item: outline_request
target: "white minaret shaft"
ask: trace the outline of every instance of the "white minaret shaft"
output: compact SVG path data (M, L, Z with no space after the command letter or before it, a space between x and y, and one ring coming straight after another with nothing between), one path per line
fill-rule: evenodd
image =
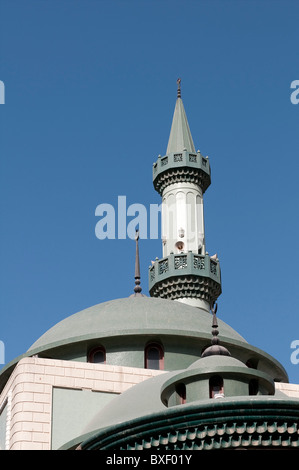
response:
M172 184L165 188L162 194L162 229L163 251L163 257L168 256L171 252L178 253L191 251L194 253L205 254L204 225L203 200L201 189L196 184L185 182Z

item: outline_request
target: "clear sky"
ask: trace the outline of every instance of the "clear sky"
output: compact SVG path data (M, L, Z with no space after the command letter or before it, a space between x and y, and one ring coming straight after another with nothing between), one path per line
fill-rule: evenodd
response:
M126 196L127 206L137 202L147 207L161 202L152 185L152 162L165 153L175 104L177 77L182 78L182 96L196 149L209 156L212 169L212 183L204 197L206 244L210 254L217 252L221 263L223 292L218 302L218 315L251 343L272 355L286 367L291 382L299 383L299 364L291 363L291 343L299 339L299 255L298 251L299 105L291 102L291 83L299 78L299 1L151 0L0 0L0 80L5 84L5 104L0 106L0 288L0 339L5 344L5 363L23 353L50 327L71 314L98 303L128 296L133 292L135 244L131 239L100 240L95 236L96 208L101 203L113 204L117 213L118 195ZM148 294L148 267L152 259L162 256L161 239L140 239L141 270L143 293Z

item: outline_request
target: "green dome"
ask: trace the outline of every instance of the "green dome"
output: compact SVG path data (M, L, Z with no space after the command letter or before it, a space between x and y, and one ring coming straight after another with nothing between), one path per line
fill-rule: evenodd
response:
M66 318L45 332L26 352L9 363L1 370L0 379L0 390L2 389L15 365L20 359L37 354L43 357L66 360L87 361L87 354L91 347L95 347L102 342L110 355L106 363L135 367L144 367L144 348L147 341L157 340L162 342L165 348L165 370L176 370L186 368L200 356L203 348L207 347L211 342L212 315L203 309L193 307L178 301L142 296L132 296L102 303L81 311ZM231 327L224 322L218 319L220 343L229 350L233 357L237 357L244 363L251 361L257 364L257 368L269 374L277 381L289 382L286 372L278 361L263 351L251 345Z
M68 317L55 325L42 335L27 351L27 355L38 354L63 359L86 361L86 349L101 343L117 355L117 364L126 366L143 367L143 349L146 341L156 339L163 342L167 361L164 366L166 370L175 370L185 368L200 357L202 350L211 343L212 315L205 310L178 301L142 296L128 297L105 302L86 309ZM238 357L242 362L253 361L259 369L270 374L277 381L288 381L285 371L279 362L263 351L247 343L245 339L226 323L218 319L219 335L221 344L227 348L233 357ZM124 356L131 347L131 357ZM132 352L134 348L139 351L139 355ZM113 360L110 356L109 363L114 364ZM178 353L182 353L179 361Z
M167 334L200 338L204 338L209 341L211 334L211 315L206 311L177 301L145 297L140 297L123 298L105 302L86 309L68 317L55 325L44 334L29 348L29 352L33 351L37 352L60 346L94 338L102 338L131 335L138 335L150 333ZM219 329L221 333L221 341L235 342L248 344L237 332L223 321L219 320Z

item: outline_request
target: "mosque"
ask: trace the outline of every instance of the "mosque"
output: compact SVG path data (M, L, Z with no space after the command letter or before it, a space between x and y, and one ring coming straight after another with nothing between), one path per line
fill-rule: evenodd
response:
M210 256L206 249L203 197L211 182L210 159L195 149L181 95L181 83L178 79L177 95L166 155L158 157L152 168L154 189L160 194L162 201L162 239L163 257L152 262L149 268L149 295L145 295L141 286L139 260L139 237L136 231L135 288L126 298L114 299L88 308L66 318L48 330L23 354L4 366L0 373L0 448L4 450L100 450L117 452L122 450L181 451L228 449L254 450L299 449L299 385L289 383L286 371L278 361L266 352L250 344L236 331L218 317L217 300L222 291L220 263L217 255Z

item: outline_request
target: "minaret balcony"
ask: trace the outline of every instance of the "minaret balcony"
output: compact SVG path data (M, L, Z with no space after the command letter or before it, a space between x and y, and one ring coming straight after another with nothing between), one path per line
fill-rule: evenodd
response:
M203 255L190 252L177 254L172 253L168 256L164 258L156 260L149 269L149 291L151 296L172 299L178 299L183 297L200 298L210 303L216 300L221 293L221 274L219 260L211 258L207 253Z
M209 158L201 155L200 151L193 153L183 150L182 152L170 153L163 157L159 156L157 161L153 165L153 183L156 190L162 195L163 190L169 185L178 182L190 182L199 185L204 193L210 184L211 182L211 173L210 169Z

